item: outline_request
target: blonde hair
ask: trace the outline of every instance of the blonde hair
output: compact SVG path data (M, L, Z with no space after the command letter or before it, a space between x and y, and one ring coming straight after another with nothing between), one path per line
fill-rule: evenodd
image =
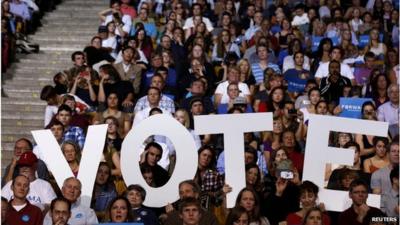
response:
M249 75L250 77L251 71L251 67L250 63L248 59L240 59L237 64L237 66L239 69L239 74L240 72L240 68L243 64L247 63L248 67L248 70L245 75L245 79L248 79Z
M182 112L184 116L185 121L183 125L187 128L191 127L190 126L190 120L188 112L184 109L178 109L177 111L176 109L175 116L178 112Z

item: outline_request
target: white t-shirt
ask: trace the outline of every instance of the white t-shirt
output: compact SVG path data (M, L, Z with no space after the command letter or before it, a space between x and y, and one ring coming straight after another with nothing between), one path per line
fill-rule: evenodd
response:
M125 14L124 16L123 14L121 21L122 19L123 25L122 30L128 34L130 33L130 31L132 24L132 19L129 15ZM113 21L113 17L114 18L112 14L110 14L106 16L106 20L104 21L102 25L105 26L110 22ZM120 33L118 29L116 29L115 32L117 35L122 36Z
M208 18L206 17L202 17L202 22L204 22L209 33L210 32L214 29L214 28L212 24ZM193 17L188 17L190 18L187 18L183 27L184 30L194 27L193 21Z
M295 63L293 57L293 55L289 55L285 57L283 63L283 73L284 73L289 69L295 68ZM304 56L303 69L309 71L310 69L310 61L308 57L309 56Z
M327 77L329 73L329 63L331 62L324 62L320 64L316 72L315 76L316 78L320 78ZM346 77L351 80L352 80L355 78L351 69L347 64L341 63L340 66L340 74Z
M229 84L229 82L227 81L223 81L225 82L220 83L217 87L215 94L222 94L222 96L220 104L228 104L229 102L229 97L227 93L227 88ZM244 97L251 94L248 87L247 84L240 82L239 82L238 86L240 91L239 96Z
M39 178L38 177L35 181L31 182L30 183L30 188L29 192L27 196L27 200L32 204L36 206L37 206L43 210L44 208L44 204L50 204L53 199L57 197L52 187L49 182L46 181ZM11 189L11 185L12 181L9 181L2 189L0 194L8 200L11 200L13 197L13 192Z
M116 36L112 37L108 37L107 39L102 40L102 47L109 48L113 49L112 50L111 54L110 55L115 59L117 56L116 47L117 49L117 41Z

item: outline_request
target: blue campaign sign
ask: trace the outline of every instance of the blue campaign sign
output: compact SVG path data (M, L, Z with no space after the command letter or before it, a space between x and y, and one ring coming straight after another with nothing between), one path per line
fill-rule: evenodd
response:
M364 102L368 101L372 101L372 99L368 98L347 98L341 97L340 100L340 106L342 110L340 117L355 118L361 118L361 108Z
M312 39L312 50L313 52L317 51L319 45L321 40L325 37L321 36L314 36L313 34Z
M369 34L364 34L366 35L360 35L359 38L359 42L358 47L363 48L367 45L369 44L369 38L370 40ZM379 41L382 42L383 40L383 35L381 32L379 35Z

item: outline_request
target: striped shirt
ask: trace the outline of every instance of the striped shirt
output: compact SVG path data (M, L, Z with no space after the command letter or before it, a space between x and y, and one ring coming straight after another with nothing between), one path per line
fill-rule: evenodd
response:
M256 81L256 84L259 84L263 82L264 78L264 70L260 67L259 63L253 63L251 66L252 72ZM281 71L278 65L273 63L268 63L267 66L267 68L269 68L273 69L276 73L281 74Z

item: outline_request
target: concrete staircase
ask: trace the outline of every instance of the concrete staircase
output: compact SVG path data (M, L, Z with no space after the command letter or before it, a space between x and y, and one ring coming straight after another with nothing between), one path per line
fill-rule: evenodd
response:
M96 34L97 28L100 23L97 13L102 10L108 8L109 0L64 0L53 12L46 14L42 21L43 26L29 39L34 43L40 44L40 53L27 55L21 54L17 55L18 62L14 63L5 75L6 79L3 83L3 88L8 97L2 97L1 118L1 164L2 174L12 158L14 143L17 139L24 137L32 140L31 130L43 129L45 102L40 100L40 91L43 86L49 84L53 84L52 79L57 72L70 68L72 66L71 57L72 52L83 49L89 43L92 36Z

